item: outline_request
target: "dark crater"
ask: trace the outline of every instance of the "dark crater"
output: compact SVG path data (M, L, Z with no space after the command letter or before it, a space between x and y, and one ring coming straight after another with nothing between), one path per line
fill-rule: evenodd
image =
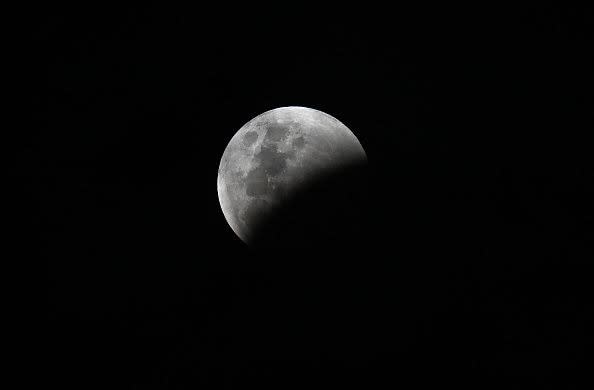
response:
M258 137L258 133L254 131L247 131L243 137L243 143L245 147L249 147L255 143L257 141Z
M265 140L273 142L279 142L285 139L288 135L289 129L286 125L273 123L267 126L267 131L265 136Z

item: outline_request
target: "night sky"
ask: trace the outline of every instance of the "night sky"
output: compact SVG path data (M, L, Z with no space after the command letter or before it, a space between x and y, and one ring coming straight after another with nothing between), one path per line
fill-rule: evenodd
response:
M590 158L593 143L590 10L560 8L508 9L405 7L381 10L324 10L303 5L263 9L207 8L197 2L64 8L51 4L33 31L42 80L30 114L37 126L17 153L17 171L24 179L31 218L28 244L47 269L47 289L39 300L48 302L42 325L49 344L43 355L50 367L48 380L64 386L143 389L236 388L374 388L381 383L396 386L498 387L516 377L539 382L556 373L570 378L587 369L583 356L591 343L591 301L594 175ZM364 147L369 161L363 185L342 181L326 209L308 197L317 229L294 229L294 237L281 246L250 248L234 235L220 209L215 185L219 161L230 138L243 124L262 112L281 106L304 106L327 112L350 128ZM308 234L317 237L313 246L299 245Z

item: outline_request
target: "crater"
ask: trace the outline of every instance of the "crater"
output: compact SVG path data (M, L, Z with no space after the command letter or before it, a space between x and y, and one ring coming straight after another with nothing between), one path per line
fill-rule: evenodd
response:
M277 124L268 124L267 129L265 140L274 142L278 142L282 141L287 138L289 130L285 125Z
M256 156L256 157L260 164L260 167L265 170L266 173L271 176L277 176L285 170L287 166L287 158L290 158L289 154L278 152L277 148L273 145L263 145L260 151Z
M257 141L258 137L258 133L254 131L247 131L243 137L243 145L247 147L249 147L251 146Z
M265 169L263 166L259 166L251 170L247 175L245 179L246 187L246 194L253 197L258 196L266 195L269 189L268 186L268 181Z
M305 140L303 136L299 136L292 141L292 146L297 149L302 149L305 145Z

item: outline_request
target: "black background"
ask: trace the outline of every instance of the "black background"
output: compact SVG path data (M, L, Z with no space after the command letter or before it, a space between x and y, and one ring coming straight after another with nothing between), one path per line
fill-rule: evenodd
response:
M327 10L298 4L275 8L236 8L232 3L216 9L194 3L49 7L33 34L41 49L42 93L34 99L37 128L19 154L18 166L26 177L33 212L34 248L47 266L47 360L51 381L83 388L93 385L127 388L319 388L446 385L485 387L514 376L537 381L559 373L570 378L587 369L583 358L590 342L592 235L593 166L586 162L592 148L591 11L564 8L504 9L403 6L383 10L341 9ZM300 248L301 237L296 233L294 247L250 249L233 234L220 211L215 182L221 154L231 137L245 122L268 109L292 105L315 108L338 118L356 134L370 159L366 186L355 186L350 215L336 217L348 235L331 234L333 217L314 234L322 236L314 247Z

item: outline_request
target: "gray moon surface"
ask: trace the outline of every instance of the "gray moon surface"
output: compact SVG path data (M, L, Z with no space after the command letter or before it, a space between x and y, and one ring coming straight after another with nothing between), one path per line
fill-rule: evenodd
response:
M257 228L258 221L314 177L352 163L365 163L367 159L365 152L355 135L337 119L323 112L314 109L302 107L282 107L265 112L246 123L231 139L224 152L219 165L217 184L218 197L224 215L229 225L241 240L249 244Z

